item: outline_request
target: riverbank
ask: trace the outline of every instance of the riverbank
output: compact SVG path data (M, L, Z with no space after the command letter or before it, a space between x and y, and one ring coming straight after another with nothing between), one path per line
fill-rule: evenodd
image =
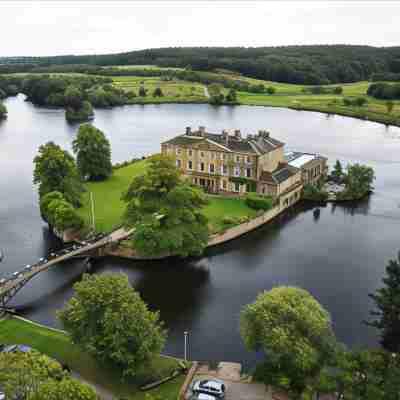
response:
M152 360L149 368L138 372L137 382L128 381L122 382L122 375L113 367L108 367L101 365L92 357L84 352L76 345L72 343L65 332L53 329L15 317L8 317L0 321L0 343L9 344L25 344L57 360L64 365L68 365L70 369L78 374L86 381L102 387L116 396L123 396L130 400L145 400L145 393L139 390L139 386L146 382L166 377L179 367L179 360L161 355L156 357ZM181 376L160 386L148 393L160 396L166 400L175 400L185 377Z

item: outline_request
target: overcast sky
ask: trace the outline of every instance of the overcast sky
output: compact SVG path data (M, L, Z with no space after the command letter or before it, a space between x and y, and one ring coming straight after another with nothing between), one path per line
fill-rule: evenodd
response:
M41 1L0 1L0 56L35 56L69 54L113 53L139 49L176 46L273 46L295 44L327 44L340 43L382 46L400 45L400 2L368 1L259 1L255 2L225 1L174 1L131 1L86 1Z

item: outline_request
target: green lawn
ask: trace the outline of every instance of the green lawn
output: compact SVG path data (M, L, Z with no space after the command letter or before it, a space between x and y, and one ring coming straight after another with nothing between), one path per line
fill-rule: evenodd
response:
M89 355L81 351L77 345L72 344L69 338L66 334L48 329L45 327L34 325L22 320L14 318L0 320L0 343L9 344L26 344L47 355L67 365L74 371L78 372L85 380L98 384L118 396L124 396L131 400L144 400L145 396L144 392L139 391L138 386L133 382L127 381L122 384L120 373L114 368L109 368L102 366ZM168 357L157 356L152 360L150 369L140 372L143 377L148 376L168 376L178 365L177 361ZM153 390L149 393L162 395L162 398L166 400L176 400L178 393L185 377L182 376Z
M207 99L204 93L204 85L197 83L178 80L165 81L158 77L121 76L112 78L115 86L126 91L133 91L138 95L140 86L142 86L148 91L147 96L143 97L138 96L130 100L130 103L156 103L179 102L207 102ZM157 87L160 87L163 93L163 97L153 97L152 94Z
M83 200L83 206L78 209L78 213L84 218L86 224L90 225L90 204L89 191L93 193L95 213L96 231L101 232L109 232L121 225L123 213L125 209L126 205L121 199L121 195L128 187L134 176L142 174L146 167L146 161L144 160L116 170L115 170L111 178L105 181L89 183L86 184L88 191L84 193ZM231 217L238 218L255 216L255 211L249 208L243 199L209 196L209 203L204 209L204 213L208 218L213 232L219 231L227 227L223 222L224 217Z
M83 194L83 206L77 210L83 218L87 225L89 225L90 217L90 197L89 192L92 192L94 201L95 219L96 230L100 232L108 232L113 230L122 223L122 215L125 208L125 204L121 199L121 195L128 187L134 177L143 173L147 162L143 160L120 169L114 170L112 177L103 182L92 182L85 184L88 191Z

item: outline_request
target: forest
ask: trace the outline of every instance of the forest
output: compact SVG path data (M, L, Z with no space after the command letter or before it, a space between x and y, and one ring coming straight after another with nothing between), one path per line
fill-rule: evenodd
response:
M27 72L96 72L96 66L125 65L155 65L161 67L183 68L204 71L212 71L216 69L227 69L251 77L264 80L289 83L317 85L336 83L346 83L372 79L377 76L389 76L393 78L400 78L400 47L381 47L342 45L316 45L314 46L293 46L252 48L236 47L197 47L152 49L105 55L85 55L75 56L71 55L35 58L34 57L4 58L0 59L0 73Z

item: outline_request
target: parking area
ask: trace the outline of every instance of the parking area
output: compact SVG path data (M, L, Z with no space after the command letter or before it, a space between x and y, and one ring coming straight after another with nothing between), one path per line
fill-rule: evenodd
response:
M220 363L217 368L213 370L208 368L207 366L201 366L195 375L190 386L191 387L194 382L198 380L217 379L224 382L226 390L225 400L272 400L272 396L266 389L264 384L250 382L246 377L241 376L241 369L240 364L230 363ZM186 399L188 400L192 398L193 394L191 390L189 389L186 394Z

